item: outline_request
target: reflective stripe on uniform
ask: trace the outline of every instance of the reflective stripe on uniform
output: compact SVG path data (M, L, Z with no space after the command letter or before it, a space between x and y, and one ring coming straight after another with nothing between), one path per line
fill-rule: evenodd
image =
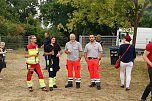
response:
M53 80L53 85L56 85L56 77L54 77Z
M95 79L96 84L97 83L100 82L100 79Z
M33 57L26 58L26 63L30 64L34 64L39 63L39 61L38 57L33 56ZM38 48L34 49L28 49L28 54L31 55L39 53L38 52Z
M33 85L32 79L31 81L27 81L27 85L28 87L32 87Z
M68 78L68 81L73 81L73 78Z
M26 63L30 64L34 64L39 63L39 59L34 57L35 58L28 58L26 59Z
M53 87L54 83L54 78L49 78L49 87Z
M39 79L39 83L41 88L44 87L46 87L44 80L45 79Z
M91 79L91 82L95 82L95 79Z
M81 82L81 78L75 78L76 83L77 82Z

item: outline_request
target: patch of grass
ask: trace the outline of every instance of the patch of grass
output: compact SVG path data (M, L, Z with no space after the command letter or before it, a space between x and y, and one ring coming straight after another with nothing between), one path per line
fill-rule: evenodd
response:
M2 71L2 74L3 80L0 81L0 85L1 89L0 90L1 94L0 96L0 100L5 101L17 101L21 99L25 99L22 101L51 101L49 100L54 101L54 100L61 101L138 101L140 98L146 85L148 84L149 80L148 74L147 71L146 64L144 61L135 61L135 63L132 72L131 90L127 92L125 89L120 88L120 86L119 69L115 69L113 65L110 65L110 60L109 56L104 56L101 60L100 72L102 89L99 91L95 89L97 88L89 88L88 86L90 83L90 79L88 70L87 65L84 59L85 58L82 58L81 63L81 80L82 80L80 89L76 89L75 86L75 82L73 88L67 89L64 88L65 84L67 84L67 70L65 64L66 66L66 54L63 54L60 58L60 65L61 69L60 70L57 74L57 82L58 88L56 89L52 92L43 92L39 89L39 85L38 80L36 73L34 73L32 79L34 83L34 87L35 91L31 93L29 93L26 89L26 78L27 72L24 55L24 49L20 49L10 52L8 52L7 57L7 68ZM40 55L40 62L42 69L45 65L44 56ZM44 70L43 71L43 72L47 86L48 88L48 72ZM142 57L137 57L141 59L138 60L142 60ZM149 96L147 100L149 100L151 96Z

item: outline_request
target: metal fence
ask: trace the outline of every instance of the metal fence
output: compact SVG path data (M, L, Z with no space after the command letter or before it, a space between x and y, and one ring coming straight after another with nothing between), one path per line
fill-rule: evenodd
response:
M12 49L25 48L25 47L28 43L29 41L29 37L31 36L11 36L7 35L9 36L0 36L0 42L5 42L5 45L7 49ZM60 41L59 39L58 41L61 47L62 45L64 47L66 43L67 41L68 43L68 38L66 37L61 37ZM37 43L40 47L43 43L43 39L38 37L37 36L38 40L37 38Z
M0 36L0 42L5 42L5 45L7 49L13 49L24 48L28 43L28 36L24 37L22 36Z
M25 37L21 36L0 36L0 42L5 42L7 50L8 49L14 49L23 48L27 45L29 40L29 36L23 36ZM103 44L105 48L107 47L114 46L116 45L116 41L117 37L115 36L101 36L101 38L103 42ZM89 41L89 36L79 36L79 40L83 47L85 47L85 46ZM66 38L62 38L62 40L63 41L59 43L62 43L62 47L63 45L64 47L66 42L62 42L67 40L64 39Z
M116 44L117 36L101 36L101 39L103 42L104 47L115 46ZM89 41L89 36L79 36L79 40L82 46L85 47L85 46Z

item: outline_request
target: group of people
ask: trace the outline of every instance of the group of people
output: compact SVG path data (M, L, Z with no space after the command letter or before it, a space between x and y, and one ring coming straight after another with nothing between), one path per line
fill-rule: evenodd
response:
M66 65L68 73L68 80L66 86L65 84L65 88L73 87L73 80L75 79L76 84L76 88L80 88L81 80L81 76L80 72L81 70L81 66L80 61L83 55L83 51L82 46L79 42L76 41L76 37L74 33L73 33L69 35L70 41L66 43L65 48L65 53L67 54L67 58ZM44 52L43 56L45 57L46 65L45 69L48 70L49 76L49 90L52 91L53 91L54 88L57 88L56 81L56 75L60 68L59 63L59 58L62 54L61 48L57 42L57 41L56 37L49 37L49 33L45 33L45 39L43 43L44 43L42 47L44 47ZM102 48L101 44L95 41L95 37L92 33L89 37L90 41L86 46L84 50L84 57L88 65L88 69L90 74L91 84L90 83L89 87L96 87L99 91L101 88L100 84L99 65L100 67L99 62L101 60ZM27 75L27 85L30 92L34 91L33 90L33 83L31 79L32 75L34 71L36 72L39 78L39 83L42 90L43 91L48 91L45 84L44 79L40 66L39 58L38 57L39 55L38 46L36 43L37 41L36 36L32 35L30 37L30 43L27 45L25 51L26 49L25 55L28 72ZM74 69L75 76L73 75L73 71Z
M81 73L80 75L81 67L80 61L83 55L88 66L88 70L90 75L91 85L90 83L89 87L96 87L98 91L99 90L101 89L100 77L99 72L100 62L102 55L103 50L102 47L101 43L96 41L95 36L92 34L89 35L89 38L90 42L86 44L86 45L83 52L82 46L77 40L76 42L76 37L74 33L71 33L69 37L70 41L66 43L65 48L65 53L67 54L67 58L66 65L68 73L68 80L66 86L65 84L65 88L73 87L73 82L75 78L76 88L80 88L81 80ZM51 91L55 88L57 88L56 81L56 75L60 68L59 63L59 58L62 54L61 48L57 42L57 38L55 37L49 37L49 33L45 33L46 38L42 47L44 47L44 55L46 62L46 68L44 69L48 70L49 76L49 90ZM123 39L123 43L124 44L120 45L119 52L119 57L121 57L120 68L120 80L121 82L120 87L123 88L127 87L126 88L126 91L130 90L131 74L135 58L136 58L135 48L134 46L130 44L131 38L129 35L125 35ZM30 43L27 45L26 50L25 56L28 70L27 77L27 83L29 90L29 91L33 91L31 78L34 71L38 74L40 86L41 86L42 91L48 91L45 84L43 75L41 71L38 57L39 55L38 46L36 43L36 36L32 35L30 37ZM146 48L143 55L144 59L147 63L149 76L150 78L150 82L147 86L142 96L141 101L146 101L147 96L148 96L152 89L152 68L151 70L152 64L152 42L150 42L146 47ZM125 85L125 72L126 74L126 87ZM75 74L74 76L73 74L73 70ZM121 56L124 54L123 58Z
M43 75L41 70L38 55L39 57L38 45L36 43L37 41L36 36L32 35L30 37L30 42L26 47L26 51L25 55L27 67L28 68L27 79L27 84L29 91L33 91L33 87L32 89L33 84L31 78L34 71L36 72L39 78L39 83L42 90L43 91L48 91L46 87L46 84L45 84ZM49 73L49 88L51 92L54 89L52 88L57 88L56 83L56 74L60 67L59 66L59 58L61 55L62 54L60 46L57 44L57 40L56 37L52 37L50 38L48 37L49 40L45 40L44 44L43 48L44 46L44 54L43 54L45 58L46 62L46 67ZM48 33L45 33L45 36L48 36ZM46 44L47 43L49 44Z

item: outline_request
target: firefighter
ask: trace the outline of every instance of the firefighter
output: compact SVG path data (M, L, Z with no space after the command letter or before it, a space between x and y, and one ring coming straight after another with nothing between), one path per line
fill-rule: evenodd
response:
M95 41L95 37L92 33L91 35L89 35L90 42L85 46L84 52L84 56L86 61L88 65L88 69L90 74L91 81L91 85L88 87L94 87L96 86L99 91L101 89L100 82L99 67L99 61L101 60L101 56L102 48L100 44L101 43L99 43Z
M36 43L37 41L36 36L32 35L30 37L30 43L26 46L26 50L25 54L26 62L28 70L27 77L27 83L28 89L31 93L33 91L33 87L32 89L33 84L31 79L32 77L33 72L35 71L37 74L39 78L39 83L42 90L43 91L47 91L46 86L44 80L44 79L40 66L38 56L39 56L38 45Z
M65 48L65 52L67 55L67 62L66 64L68 72L68 83L65 87L65 88L72 87L73 87L73 69L75 72L75 78L76 84L76 88L80 88L80 84L81 80L80 75L80 61L82 56L82 52L83 52L81 44L74 39L76 39L75 34L71 33L73 34L70 34L70 41L66 43Z
M50 37L48 32L45 32L44 37L45 35L45 39L43 41L43 46L42 44L41 48L44 48L44 52L45 52L46 46L50 44ZM44 55L45 61L45 66L44 70L47 70L47 66L48 68L47 64L48 56Z
M57 88L56 81L56 75L60 68L59 63L59 58L61 55L62 54L60 46L57 44L57 40L56 37L51 37L51 43L45 47L45 50L44 55L47 56L48 56L47 64L48 62L47 66L48 64L49 79L49 87L50 91L53 91L53 88Z

